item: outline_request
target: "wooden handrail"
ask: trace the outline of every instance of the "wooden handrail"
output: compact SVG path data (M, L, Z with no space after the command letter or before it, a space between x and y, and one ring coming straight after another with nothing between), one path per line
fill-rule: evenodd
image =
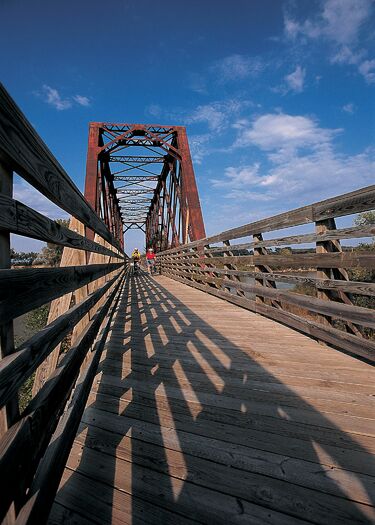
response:
M112 235L106 226L85 199L82 194L53 155L7 92L2 84L0 84L0 156L6 164L20 175L39 191L58 206L101 235L106 241L120 249L120 244Z
M319 220L344 216L375 209L375 185L364 188L303 207L296 209L225 231L221 233L184 245L182 249L187 250L194 247L203 246L220 242L227 241L265 232L274 231L305 224L313 223ZM169 254L179 252L182 248L178 247L172 249L166 250L162 253Z
M0 194L0 228L8 231L12 233L72 248L108 255L123 259L124 257L122 253L105 247L88 239L74 231L73 231L46 217L24 204Z
M0 317L3 323L9 321L57 298L67 293L82 287L111 272L123 268L123 263L113 263L111 264L95 264L83 266L75 266L63 268L31 268L8 270L0 270Z
M256 312L286 324L318 339L371 361L375 361L375 316L373 308L355 300L356 296L375 297L375 283L351 280L348 271L373 271L375 267L375 251L349 250L343 251L340 242L344 239L359 239L375 236L375 224L337 229L334 218L370 210L375 208L375 185L229 230L188 244L158 253L158 262L163 274ZM263 233L309 224L317 225L314 232L263 239ZM315 244L316 252L304 253L291 248L287 253L273 252L272 248ZM232 244L233 240L253 236L250 242ZM288 290L278 288L282 283L290 285ZM298 272L304 270L314 274L307 276Z
M46 521L93 379L110 326L111 319L128 270L128 258L121 248L121 240L115 238L89 204L1 85L0 88L0 354L0 478L5 481L0 500L0 520L9 523L42 523ZM10 268L10 233L64 246L60 268ZM13 170L58 206L72 215L68 229L12 197ZM51 303L47 326L18 347L14 346L13 319L36 308ZM21 386L35 373L33 397L20 415L18 407L18 393ZM52 465L59 461L62 466L51 471L42 458L52 454ZM52 439L57 426L61 428L67 440ZM29 488L36 485L44 500L32 497ZM69 335L70 347L61 352L61 342ZM93 240L86 237L85 226L96 233ZM35 511L44 517L35 521ZM73 390L75 394L67 406Z

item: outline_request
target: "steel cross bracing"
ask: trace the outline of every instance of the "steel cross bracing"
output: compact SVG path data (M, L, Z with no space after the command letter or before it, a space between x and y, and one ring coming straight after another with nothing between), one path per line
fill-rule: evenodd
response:
M87 199L107 225L111 231L118 231L120 227L124 233L130 229L140 229L146 233L146 246L159 251L205 237L205 231L186 131L184 127L136 124L99 123L95 122L90 124L85 193Z

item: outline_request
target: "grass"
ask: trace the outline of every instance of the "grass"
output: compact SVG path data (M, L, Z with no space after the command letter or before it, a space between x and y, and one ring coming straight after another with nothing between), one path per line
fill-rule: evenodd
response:
M28 313L25 318L25 322L26 328L30 336L40 330L46 326L48 317L49 309L49 304L40 307ZM35 373L24 382L19 391L19 409L21 413L22 413L30 401L32 397L32 390L34 381ZM24 341L15 340L16 346L18 346Z

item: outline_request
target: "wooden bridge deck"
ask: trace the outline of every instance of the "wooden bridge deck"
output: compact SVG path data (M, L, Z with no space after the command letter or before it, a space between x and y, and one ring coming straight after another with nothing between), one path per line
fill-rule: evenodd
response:
M103 358L50 517L50 523L109 524L183 524L192 523L223 524L374 523L375 464L371 452L375 447L373 376L369 365L322 345L284 326L165 277L138 276L130 280L123 291Z

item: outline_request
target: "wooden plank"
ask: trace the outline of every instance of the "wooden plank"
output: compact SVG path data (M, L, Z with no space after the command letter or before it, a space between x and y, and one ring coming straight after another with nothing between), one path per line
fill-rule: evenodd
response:
M185 249L198 246L204 246L220 242L285 228L310 223L321 220L353 214L374 209L375 207L375 184L358 190L286 212L242 226L228 230L223 232L189 244L185 246ZM162 252L163 254L170 254L178 252L181 248L176 248Z
M109 251L96 243L46 217L22 203L4 195L0 195L0 228L4 229L16 234L33 238L48 242L81 250L104 253L122 258L124 257L111 250Z
M61 515L56 513L55 505L70 509L63 514L69 516L78 513L79 519L83 516L91 523L95 523L99 525L132 525L136 523L148 525L157 523L165 525L190 525L200 523L192 519L162 508L158 504L154 505L142 499L140 494L130 494L82 475L78 472L73 473L71 469L66 469L63 475L61 487L57 495L56 501L48 521L49 525L61 525L66 523L59 521ZM66 525L75 525L71 521L67 521ZM63 501L64 506L58 502ZM89 525L82 521L83 525ZM77 525L81 525L79 520Z
M18 395L16 393L0 411L0 438L4 435L19 415ZM14 337L13 322L10 320L0 324L0 360L14 352ZM13 191L13 172L8 166L0 161L0 196L12 197ZM10 237L9 232L0 230L0 268L10 268L11 264L10 247ZM15 512L14 504L12 505L5 516L3 521L3 525L9 525L14 522Z
M338 348L343 349L367 359L371 362L375 362L375 343L369 340L362 339L334 328L322 326L309 320L299 317L291 313L270 307L266 305L257 304L253 301L243 298L237 297L227 292L221 291L178 277L174 275L173 279L226 300L250 310L275 320L283 323L311 336L329 343Z
M256 354L250 344L248 349L241 344L244 356L231 356L230 370L224 369L216 359L212 359L210 365L217 373L225 377L243 377L243 368L246 364L249 373L245 383L252 383L258 381L266 381L270 383L282 381L287 381L289 385L302 384L315 385L332 390L351 392L357 392L371 394L373 390L370 376L367 370L355 368L355 375L351 366L344 367L340 365L335 367L335 360L331 359L331 365L327 364L327 360L317 363L317 358L309 359L304 354L302 359L297 360L298 354L294 359L290 353L287 360L283 357L284 348L288 348L289 344L280 344L277 349L278 353L269 355L268 352L262 353L258 350L264 348L259 345ZM202 372L201 357L198 358L196 352L192 352L191 346L183 341L174 340L173 344L176 352L176 356L169 354L158 355L158 364L160 369L170 369L174 360L179 357L179 351L181 348L184 361L192 372ZM114 337L111 352L106 355L106 363L102 363L102 368L115 366L119 355L132 349L142 341L141 336L132 340L132 346L125 340L122 346ZM149 359L134 352L131 358L131 370L149 370ZM205 344L205 353L215 349L215 342ZM143 339L143 347L147 350L153 348L153 343L148 343ZM185 352L187 344L189 352ZM115 343L119 344L117 350ZM264 371L265 366L269 372ZM274 346L272 341L269 346ZM223 344L222 349L227 348ZM231 343L227 343L228 348ZM311 364L315 364L312 369ZM300 345L299 349L304 346Z
M375 516L371 507L358 503L354 505L351 501L322 493L283 481L258 474L220 466L218 463L199 460L184 455L185 467L196 483L192 483L187 479L174 486L181 487L175 495L170 489L170 484L175 475L161 473L137 464L133 454L133 463L116 458L116 469L111 457L86 447L84 460L77 455L81 447L73 446L73 453L70 457L68 466L87 476L104 483L111 483L117 488L127 492L142 493L143 498L153 503L159 503L169 510L176 510L186 516L207 523L239 523L236 499L251 506L257 506L278 514L272 516L271 523L280 523L282 514L287 514L289 518L302 519L325 525L328 511L331 524L354 523L369 523ZM172 468L172 459L168 464ZM160 492L164 494L160 500ZM240 520L243 524L243 514Z
M19 316L65 294L94 281L100 277L115 270L123 267L123 263L113 263L111 264L99 264L54 268L31 268L8 270L0 271L0 318L2 323Z
M0 323L0 358L2 359L14 352L14 339L13 324L11 319L7 319ZM17 393L13 398L9 400L8 404L0 412L0 437L6 432L18 415L18 404ZM0 196L12 196L13 190L13 172L6 166L0 162ZM10 250L10 237L9 232L0 230L0 268L10 268L11 263Z
M340 253L331 253L317 254L313 253L303 254L292 254L287 256L270 254L271 255L258 255L256 264L264 266L288 268L314 268L318 267L327 268L367 268L371 269L375 268L375 255L370 252L344 252ZM254 256L232 256L231 260L232 264L239 265L254 266ZM224 266L225 262L224 257L211 257L209 263L219 265L219 267ZM207 259L201 259L189 258L185 260L195 266L208 263Z
M333 301L329 301L300 294L263 287L257 287L254 285L238 282L231 283L232 288L244 290L261 296L267 298L283 301L290 304L294 304L313 312L326 314L331 317L348 320L374 328L375 328L375 311L370 310L369 308L354 306Z
M236 497L187 482L173 483L173 477L158 472L153 470L133 465L135 471L131 472L132 464L116 459L116 468L114 468L113 459L108 455L100 454L88 448L85 451L85 459L79 466L76 461L77 455L71 456L68 463L69 468L74 468L80 473L99 482L107 484L112 483L114 488L139 497L152 504L156 504L171 512L176 512L187 518L193 519L201 523L214 523L220 525L231 523L236 524L245 523L249 520L255 524L264 523L266 516L271 523L289 524L301 523L299 519L289 515L285 516L282 512L275 511L268 505L267 509L258 504L249 501L249 497L245 498ZM171 489L171 481L176 487L181 486L181 490L174 495ZM99 469L90 468L94 461L103 467ZM72 450L78 450L75 445Z
M183 350L176 355L176 359L182 360L183 365L188 369L189 380L191 380L204 391L212 391L223 392L226 386L232 397L236 397L239 388L239 395L246 385L246 395L250 395L253 400L268 402L268 393L278 393L291 397L294 402L296 397L303 399L312 398L323 401L320 410L325 404L332 412L341 413L346 413L350 410L351 415L372 419L369 407L373 404L371 386L333 380L310 378L308 373L300 371L303 376L285 373L277 378L269 374L253 371L249 377L234 368L233 362L230 370L221 369L190 345L188 343L188 352ZM146 359L135 361L137 355L134 349L131 362L128 368L117 359L121 352L120 348L116 358L111 352L101 364L101 370L105 376L117 376L122 373L129 375L131 371L136 371L137 377L146 379L150 374ZM178 378L180 385L184 384L188 385L184 376L178 374L171 361L165 361L159 364L162 369L158 375L167 381L173 383ZM243 365L249 364L250 355L242 361ZM288 381L288 387L281 381L280 377ZM261 391L265 393L263 399Z
M160 508L159 518L149 517L151 523L164 523L163 512L170 512L206 523L236 523L238 515L232 511L232 498L241 502L241 521L280 523L281 519L324 523L328 512L332 523L372 522L375 470L369 455L375 448L372 412L370 367L261 316L255 316L215 297L221 291L211 288L213 295L198 293L193 284L188 287L164 277L151 278L140 276L127 282L70 457L61 490L55 501L88 518L99 516L103 523L123 520L114 498L119 493L130 495L132 523L139 516L136 505L139 499ZM88 505L74 494L92 494L98 489L95 503ZM245 298L231 295L240 301Z
M55 347L73 327L87 312L105 293L118 278L117 276L91 295L85 300L79 303L46 327L43 331L39 332L24 343L11 355L7 356L0 361L0 406L3 406L17 391L22 384L42 362Z
M311 429L312 433L317 434L325 432L337 440L336 444L340 444L337 428L349 435L349 442L359 439L363 436L366 443L371 443L371 449L374 450L375 440L375 421L371 417L371 405L363 405L360 414L356 414L352 403L320 399L311 392L307 395L302 395L287 393L260 392L233 387L229 390L234 394L226 393L225 388L219 395L210 382L197 383L190 381L186 384L179 378L169 385L167 377L165 381L168 386L168 396L172 399L184 400L188 403L197 403L198 398L200 405L209 405L213 407L233 409L239 405L250 406L247 410L249 417L262 421L265 417L279 420L284 418L279 413L275 412L275 406L279 406L281 413L287 413L290 421L295 422L295 427L309 436L310 427L319 427L319 431ZM146 382L142 379L128 377L127 384L136 392L154 392L163 380L149 375ZM121 384L118 378L104 373L101 379L101 392L114 395L122 394ZM279 421L273 421L275 427L282 426ZM194 388L190 388L193 383ZM347 400L351 396L346 396Z
M146 410L139 410L137 418L111 414L101 410L91 409L84 416L84 421L76 438L76 443L136 464L153 468L165 473L172 471L176 477L185 479L186 473L177 454L164 454L160 448L164 448L177 452L183 451L183 455L188 457L189 467L189 479L212 489L217 488L211 478L198 477L198 468L205 469L207 473L221 467L211 466L205 461L211 461L223 466L264 475L325 493L341 497L343 493L350 494L350 499L362 503L371 505L375 489L375 481L373 477L348 471L339 467L332 468L332 462L320 463L316 461L307 461L280 454L261 450L220 440L220 436L211 438L187 431L189 420L187 416L184 430L178 428L179 440L176 433L165 430L171 428L167 410L160 410L160 426L155 422L142 421L141 416ZM129 411L138 410L130 402L127 406ZM160 462L151 464L152 458L160 457ZM236 484L232 488L232 493L237 491ZM217 482L222 482L218 471ZM151 405L148 412L152 413ZM164 429L160 432L161 425Z
M326 429L319 426L300 424L291 420L281 419L277 420L267 417L254 415L241 411L241 405L237 403L237 407L220 406L220 397L214 406L191 402L187 403L181 399L163 397L159 390L156 397L154 392L143 390L137 390L136 398L127 390L120 399L116 393L92 392L89 399L90 406L86 409L82 423L83 429L88 425L106 429L116 429L117 425L114 420L109 427L106 422L112 421L113 415L134 419L134 430L139 429L133 437L141 439L140 434L144 429L144 439L147 439L148 431L142 427L150 428L150 424L159 425L161 420L166 428L174 429L178 433L185 432L207 439L220 439L228 448L228 452L238 447L238 452L241 456L241 448L246 447L275 454L280 454L293 458L314 463L318 462L348 471L361 473L375 478L375 465L370 459L374 450L374 439L360 436L347 434L338 429ZM322 452L317 456L316 450L311 445L312 439ZM200 415L192 423L192 415L195 411ZM154 409L156 400L158 409Z
M375 236L375 225L371 225L367 226L360 226L338 229L324 233L310 233L298 235L294 235L280 238L265 239L256 243L257 247L267 247L293 245L312 243L320 242L318 241L338 240L371 237ZM254 248L254 242L247 243L237 244L231 245L231 251L234 252L242 250ZM205 253L225 252L229 250L224 246L222 247L216 247L205 249ZM172 255L171 258L176 257Z
M371 296L375 296L375 283L355 281L345 281L333 279L319 279L315 277L308 277L301 275L293 275L274 272L265 273L250 271L233 270L213 268L209 268L199 269L200 274L191 272L191 266L183 265L179 265L175 271L176 275L183 277L190 277L194 280L205 282L211 282L206 280L200 273L207 274L214 273L220 275L236 275L239 277L259 278L267 281L284 282L292 284L308 284L314 286L319 289L325 289L341 291L356 294ZM173 266L164 263L163 268L173 272ZM218 283L220 278L215 278ZM184 270L190 270L189 272Z
M33 186L50 200L94 230L110 243L120 249L119 243L114 238L105 225L95 212L41 139L7 92L2 84L0 84L0 148L1 154L15 170Z
M56 369L61 351L62 340L57 345L36 370L34 380L32 391L32 395L35 396L53 372ZM47 323L48 325L64 314L71 308L74 298L72 290L61 297L52 301L49 312ZM87 263L87 257L85 252L67 247L64 247L60 263L60 267L66 267L78 265L82 265ZM85 235L85 225L79 221L74 217L70 218L69 228L73 231L84 237Z
M84 358L96 336L101 324L111 307L113 311L116 304L115 297L122 282L118 281L105 303L93 318L82 333L76 344L65 357L62 363L28 406L18 427L6 444L1 455L0 466L6 465L9 472L16 472L16 476L8 477L7 494L17 482L18 471L12 463L17 462L17 466L24 474L33 471L55 427L61 410L70 394ZM61 477L65 462L83 410L109 329L111 318L109 314L104 328L90 357L90 363L80 378L71 402L56 430L56 437L52 441L45 454L28 495L28 500L17 517L17 523L43 523L46 519Z

